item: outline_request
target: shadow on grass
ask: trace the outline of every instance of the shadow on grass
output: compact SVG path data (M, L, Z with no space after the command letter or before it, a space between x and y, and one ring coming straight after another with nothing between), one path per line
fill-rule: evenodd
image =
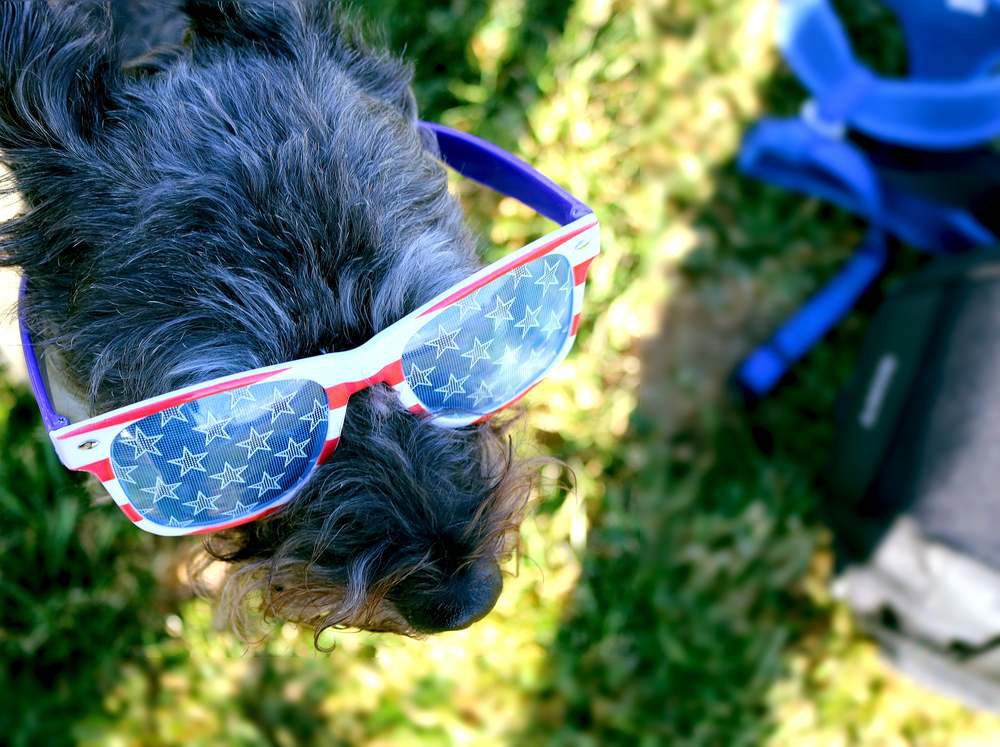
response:
M828 534L822 521L823 477L832 444L835 398L851 372L864 328L865 304L805 360L770 399L750 409L725 384L734 365L811 292L833 275L863 235L863 227L838 210L748 181L730 161L712 174L713 194L699 205L674 205L675 213L688 215L698 237L696 249L670 274L675 288L660 318L659 334L643 348L639 403L617 455L605 462L603 503L589 507L592 522L579 583L550 651L547 673L524 742L575 745L760 745L775 729L772 687L788 673L787 653L828 632L829 602L813 592L829 570ZM797 112L804 95L786 71L778 71L757 92L764 112L781 116ZM901 48L894 31L886 31L882 47L868 43L869 54L896 55ZM859 3L847 25L862 24L869 7ZM897 62L886 59L878 67L891 70Z
M523 743L757 745L774 726L767 691L785 672L785 651L825 625L824 611L803 588L803 578L824 536L817 518L823 461L830 444L833 397L846 375L861 326L856 319L818 350L776 397L750 414L725 397L722 385L731 365L800 299L830 274L860 235L856 225L835 213L789 195L748 183L728 164L714 174L715 193L701 204L672 206L690 216L699 233L699 246L679 270L680 283L663 314L660 336L643 351L642 397L627 433L614 453L600 455L606 488L601 505L591 507L591 531L578 589L554 642ZM0 410L12 413L0 425L0 523L0 692L11 693L0 712L0 733L22 744L59 744L79 720L116 717L100 694L123 666L140 660L143 645L183 655L181 642L160 646L165 608L154 592L155 539L134 530L110 507L91 511L77 481L62 470L37 427L32 403L24 393L0 384ZM418 6L398 0L379 0L364 7L376 23L388 25L391 46L415 61L417 94L424 117L460 116L477 133L513 147L526 127L526 114L541 95L549 41L560 35L573 2L558 0L526 3L495 69L483 71L471 51L473 37L508 3L440 0ZM288 686L302 675L294 660L254 659L232 700L266 743L329 744L322 680L306 682L297 701L288 697ZM788 114L802 98L785 77L778 76L761 91L765 111ZM160 706L156 665L149 665L149 718ZM374 731L406 714L386 710L366 725Z

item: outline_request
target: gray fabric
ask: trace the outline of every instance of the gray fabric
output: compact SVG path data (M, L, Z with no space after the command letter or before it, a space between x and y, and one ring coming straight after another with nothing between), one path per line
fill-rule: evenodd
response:
M914 402L932 402L934 406L927 410L919 449L910 463L914 476L910 488L916 498L912 506L912 513L926 534L996 567L1000 567L1000 415L1000 380L994 367L983 362L1000 361L1000 282L972 283L953 311L950 334L941 335L932 371L923 380Z
M1000 572L946 546L929 540L912 518L902 517L894 523L868 562L847 567L834 582L834 594L848 604L856 614L860 625L879 642L884 653L896 667L924 684L976 708L1000 710Z
M947 306L938 315L940 328L933 331L933 341L908 398L908 402L881 467L867 497L865 511L888 521L901 513L914 517L927 535L993 566L1000 567L1000 534L996 518L1000 512L1000 382L991 363L1000 360L1000 286L989 264L974 272L986 273L988 282L964 282L948 294Z

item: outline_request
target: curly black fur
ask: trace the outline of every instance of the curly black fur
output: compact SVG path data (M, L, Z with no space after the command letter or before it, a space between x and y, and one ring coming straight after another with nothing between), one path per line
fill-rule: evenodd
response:
M214 377L357 345L478 267L474 244L440 166L419 134L408 68L395 57L369 48L339 8L322 0L185 0L130 0L47 3L42 0L0 0L0 153L29 209L2 228L1 261L22 268L29 280L23 309L36 342L74 378L70 383L96 413ZM490 609L500 588L498 567L524 506L525 486L516 479L506 442L494 425L454 431L436 428L403 411L390 390L369 390L352 398L339 451L285 511L213 538L213 552L235 564L225 596L234 615L259 591L267 612L311 623L421 632L464 626Z

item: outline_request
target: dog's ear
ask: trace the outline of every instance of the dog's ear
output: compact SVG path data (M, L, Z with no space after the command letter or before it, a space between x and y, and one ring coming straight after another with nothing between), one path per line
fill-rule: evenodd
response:
M416 118L416 104L410 87L412 76L410 68L399 59L368 44L359 21L336 0L184 0L182 8L190 20L188 41L196 52L222 46L233 48L252 47L254 52L314 63L325 56L337 63L339 68L350 75L358 86L371 95L399 109L409 119Z
M100 129L118 70L110 34L110 20L106 7L89 3L68 3L52 6L45 0L0 1L0 149L8 162L16 159L18 151L48 149L68 152L87 144Z

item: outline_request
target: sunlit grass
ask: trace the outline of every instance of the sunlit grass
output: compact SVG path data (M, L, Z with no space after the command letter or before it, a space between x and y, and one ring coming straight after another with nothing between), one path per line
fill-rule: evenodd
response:
M421 6L382 0L366 8L413 57L424 115L495 140L523 156L595 208L602 222L603 253L592 267L580 340L570 361L526 400L525 451L562 458L574 478L549 467L495 612L469 630L418 641L349 631L324 634L330 654L313 650L311 632L280 624L253 650L213 626L211 605L189 596L171 564L176 543L115 539L123 557L157 571L157 589L141 587L138 647L113 652L114 677L100 679L100 695L53 723L86 745L535 745L936 745L987 744L1000 726L899 678L884 667L828 592L829 540L816 518L824 451L830 446L832 402L848 371L864 320L857 315L807 362L782 393L751 417L726 395L726 377L738 356L835 269L862 234L862 227L829 208L741 180L731 164L746 126L764 111L795 111L802 94L783 72L770 42L774 4L765 0L514 0L433 2ZM455 184L491 258L539 236L548 226L522 206L457 180ZM96 662L117 631L92 629L83 617L74 622ZM775 447L765 452L754 438L751 423L772 432ZM99 527L123 522L111 508L87 519ZM114 576L94 575L94 588L116 589ZM2 566L27 573L14 559Z

